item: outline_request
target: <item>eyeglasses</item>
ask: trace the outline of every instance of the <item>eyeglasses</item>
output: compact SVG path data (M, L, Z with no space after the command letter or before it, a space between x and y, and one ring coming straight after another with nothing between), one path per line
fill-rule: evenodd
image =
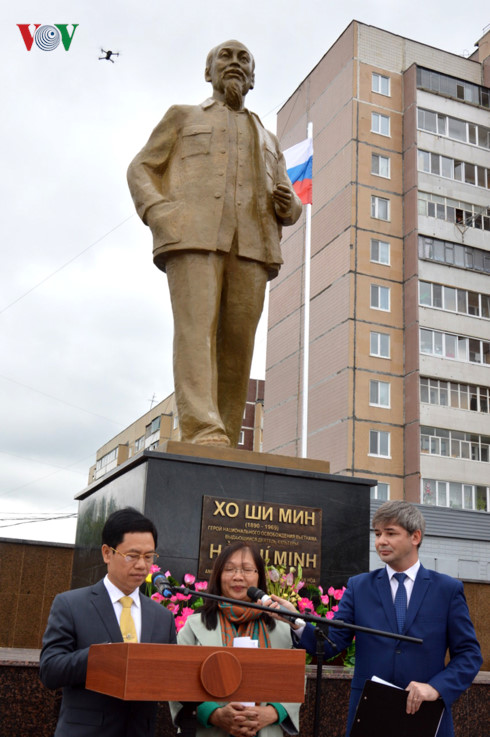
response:
M223 573L227 575L231 575L240 574L246 577L251 576L257 573L257 569L253 568L243 567L245 568L239 568L228 566L223 567Z
M138 562L142 558L146 564L150 565L154 563L160 556L156 553L144 553L146 554L130 553L124 554L114 548L110 547L110 548L114 553L118 553L122 557L123 557L126 563L130 564L134 564Z

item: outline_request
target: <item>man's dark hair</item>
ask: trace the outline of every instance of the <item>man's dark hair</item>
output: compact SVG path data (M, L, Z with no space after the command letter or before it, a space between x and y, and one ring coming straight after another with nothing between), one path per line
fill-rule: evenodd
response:
M421 531L421 539L418 547L420 547L425 531L425 520L423 515L417 507L410 503L399 500L391 500L381 505L375 513L373 517L372 524L373 529L380 524L385 525L391 522L400 526L407 531L410 535L419 530Z
M158 538L158 534L154 523L134 508L130 507L126 507L111 514L108 518L102 530L102 544L105 544L114 549L122 542L126 533L141 532L148 532L152 534L154 541L155 549L157 546Z
M224 568L229 559L235 552L248 549L252 555L258 574L258 588L267 593L267 579L264 562L260 554L260 550L254 543L250 542L237 541L223 548L214 563L207 591L211 594L218 595L222 595L221 584L221 579ZM201 617L208 630L212 630L216 629L218 622L218 613L219 605L217 601L206 598L201 611ZM275 629L275 620L267 614L261 615L269 630Z

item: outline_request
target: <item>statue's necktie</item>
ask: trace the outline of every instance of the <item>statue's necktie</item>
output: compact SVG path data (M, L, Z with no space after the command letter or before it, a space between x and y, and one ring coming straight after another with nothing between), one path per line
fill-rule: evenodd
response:
M134 600L129 596L122 596L119 600L123 607L120 619L120 628L125 642L138 642L135 623L131 614L131 606Z
M395 595L394 604L399 634L403 632L406 617L407 605L407 595L404 582L407 577L405 573L395 573L394 576L398 582L398 587Z

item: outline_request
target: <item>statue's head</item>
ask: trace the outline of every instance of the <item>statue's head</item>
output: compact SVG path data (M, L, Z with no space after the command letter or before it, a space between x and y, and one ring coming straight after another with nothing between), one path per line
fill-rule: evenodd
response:
M243 100L250 89L253 89L255 80L254 75L255 62L251 52L241 43L235 40L231 40L220 44L212 49L207 56L205 72L205 79L212 84L214 96L226 102L234 109L240 109L243 105Z

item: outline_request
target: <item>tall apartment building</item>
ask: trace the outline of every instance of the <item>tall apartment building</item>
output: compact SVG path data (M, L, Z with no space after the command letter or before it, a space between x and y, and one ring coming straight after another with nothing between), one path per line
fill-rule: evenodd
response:
M180 430L174 392L165 399L102 446L96 453L96 462L89 470L88 484L92 483L143 450L157 450L160 445L170 440L180 440ZM250 379L238 445L238 449L249 450L258 452L262 451L264 385L264 380Z
M480 39L472 56L466 58L353 21L279 111L277 131L283 150L304 139L312 121L314 144L309 351L307 456L331 461L331 472L377 478L374 499L402 498L419 503L490 512L490 30ZM264 432L264 451L300 455L304 292L303 285L305 216L284 234L283 249L285 263L270 289Z

